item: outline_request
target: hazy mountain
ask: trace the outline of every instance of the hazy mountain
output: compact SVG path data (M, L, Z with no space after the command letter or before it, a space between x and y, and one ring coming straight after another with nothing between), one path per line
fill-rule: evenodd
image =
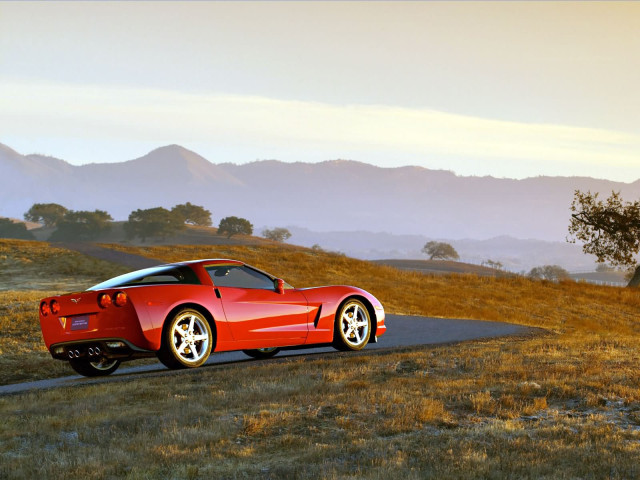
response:
M548 264L558 264L571 271L592 271L595 266L595 257L583 254L581 246L564 242L555 242L531 239L522 240L507 236L501 236L483 240L468 239L456 240L444 238L435 239L450 243L460 255L463 262L479 264L487 260L500 261L505 269L516 272L529 271L532 267ZM288 243L310 247L317 245L326 250L343 252L349 256L372 260L393 258L398 259L428 259L421 251L426 242L434 239L423 235L396 235L384 232L353 231L349 232L318 232L294 226L287 226L292 235Z
M241 165L211 162L196 153L175 145L159 148L140 158L120 163L73 165L59 159L37 155L22 155L0 144L0 216L21 217L34 202L56 202L72 209L105 209L116 219L126 219L133 209L159 206L169 207L188 201L204 206L212 211L215 224L223 216L234 215L246 217L256 225L295 225L315 231L384 232L453 239L488 239L498 236L563 241L567 230L570 203L575 189L599 191L607 195L613 190L621 190L624 198L635 199L640 196L640 182L621 183L582 177L540 177L521 180L458 176L446 171L436 171L418 167L381 168L359 162L339 160L314 164L262 161ZM354 241L364 243L368 234L352 233Z

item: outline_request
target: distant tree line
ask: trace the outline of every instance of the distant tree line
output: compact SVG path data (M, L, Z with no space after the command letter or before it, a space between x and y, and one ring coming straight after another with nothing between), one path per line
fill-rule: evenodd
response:
M27 228L25 224L20 222L17 223L10 219L6 218L0 218L0 237L5 238L9 238L30 240L34 240L35 238L31 232Z
M102 237L111 230L113 219L106 211L99 210L89 211L74 211L55 203L35 203L24 215L24 219L54 230L49 239L55 241L88 241ZM131 212L123 226L125 234L128 239L140 238L144 243L150 238L166 238L184 229L186 225L212 227L211 212L203 207L187 202L175 206L169 210L163 207L156 207L145 209L137 209ZM221 219L216 233L230 238L236 235L253 235L254 227L249 220L236 216L229 216ZM0 219L0 237L34 239L33 235L23 223L16 223L8 219ZM272 229L265 229L262 233L263 237L278 242L284 242L291 237L291 233L287 228L277 227Z
M111 230L113 219L110 214L102 210L86 211L82 210L74 211L55 203L36 203L23 215L26 221L38 223L45 227L54 229L49 238L54 241L89 241L102 237ZM182 230L188 225L208 227L212 225L211 212L203 207L188 202L174 206L170 210L163 207L157 207L146 209L138 209L131 212L123 226L125 234L129 239L139 238L144 242L149 238L165 238ZM253 225L246 219L235 216L222 218L219 224L217 234L230 238L235 235L253 235ZM0 219L0 237L9 238L34 239L33 234L27 229L25 224L7 219ZM287 230L276 228L272 231L276 241L284 241L292 235Z

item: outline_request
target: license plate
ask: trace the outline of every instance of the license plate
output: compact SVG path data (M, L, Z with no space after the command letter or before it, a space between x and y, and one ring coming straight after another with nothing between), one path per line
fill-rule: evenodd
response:
M80 315L78 316L71 317L71 330L73 331L80 330L84 330L88 329L89 325L89 315Z

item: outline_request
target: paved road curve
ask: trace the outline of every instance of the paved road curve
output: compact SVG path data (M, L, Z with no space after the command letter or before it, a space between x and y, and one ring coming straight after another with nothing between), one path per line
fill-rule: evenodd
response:
M386 323L388 328L384 336L380 337L379 342L367 346L365 350L383 349L422 345L439 344L494 337L526 334L538 330L522 326L505 323L454 319L445 319L411 316L387 315ZM137 366L132 361L131 366L122 367L109 377L90 379L76 375L72 376L10 385L0 386L0 395L44 389L120 380L134 376L138 378L148 375L155 375L171 372L161 364ZM240 352L213 354L206 365L212 365L229 363L256 362ZM275 358L297 355L337 353L332 347L280 352Z

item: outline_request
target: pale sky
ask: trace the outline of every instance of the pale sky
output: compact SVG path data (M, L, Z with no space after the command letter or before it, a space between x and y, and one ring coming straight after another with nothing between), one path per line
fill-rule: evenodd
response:
M342 158L388 167L411 165L450 170L458 174L519 178L541 175L590 176L630 182L640 179L640 3L621 2L53 2L0 2L0 141L22 153L45 153L76 164L130 160L166 144L180 144L215 162L243 163L263 159L311 162Z

